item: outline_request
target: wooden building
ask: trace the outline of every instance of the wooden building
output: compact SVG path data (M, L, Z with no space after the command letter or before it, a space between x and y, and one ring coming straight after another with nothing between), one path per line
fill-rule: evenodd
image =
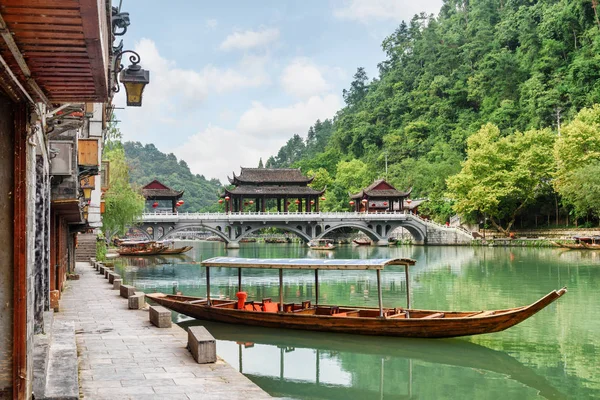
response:
M242 168L240 175L233 174L233 178L228 178L230 182L235 188L226 190L221 196L225 203L225 212L241 212L245 211L265 212L267 208L267 201L271 200L276 204L278 212L319 212L319 201L326 190L317 190L308 186L313 181L314 177L305 177L299 169Z
M354 194L350 194L351 204L356 212L383 212L402 211L405 207L405 201L411 193L410 189L406 192L399 191L394 187L383 179L375 180L369 187L363 189L358 193Z
M142 194L146 200L146 208L155 209L159 210L160 205L159 201L170 201L170 207L173 213L176 211L177 203L184 193L184 191L179 191L172 189L155 179L151 182L142 188ZM156 203L157 207L153 207Z

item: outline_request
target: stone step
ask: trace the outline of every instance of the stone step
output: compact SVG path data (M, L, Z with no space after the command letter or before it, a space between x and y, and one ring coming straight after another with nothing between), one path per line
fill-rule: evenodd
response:
M45 392L48 366L49 346L51 342L53 329L54 311L49 311L44 313L44 329L42 333L36 334L34 336L33 359L33 393L36 399L41 399L45 398Z
M47 374L44 399L79 400L79 395L77 353L75 334L74 321L68 321L60 319L55 319L53 324L52 333L52 337L49 347Z

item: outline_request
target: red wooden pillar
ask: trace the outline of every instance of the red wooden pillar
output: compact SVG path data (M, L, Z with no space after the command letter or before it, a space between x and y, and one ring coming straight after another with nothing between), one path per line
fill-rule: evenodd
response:
M27 266L26 254L27 250L26 211L26 202L27 196L26 185L27 177L26 173L27 143L26 121L27 117L27 104L20 104L15 107L14 120L15 124L14 135L14 190L12 194L14 201L14 216L13 229L14 233L13 252L14 262L13 281L13 370L13 399L25 399L27 392L27 352L26 348L27 326L27 285L26 276Z
M288 199L287 195L285 196L284 197L284 212L287 213L288 213Z
M261 212L265 213L264 212L266 211L266 198L264 195L261 199Z
M315 208L317 213L321 212L320 211L319 204L319 197L317 196L315 201L316 203L315 202L316 207Z

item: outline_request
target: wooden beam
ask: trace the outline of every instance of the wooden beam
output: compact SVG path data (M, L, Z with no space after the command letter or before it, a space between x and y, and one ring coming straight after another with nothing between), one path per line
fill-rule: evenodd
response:
M78 0L27 0L25 5L23 0L2 0L2 7L20 7L43 8L74 8L78 7Z
M378 294L379 312L379 318L383 318L382 296L381 279L381 272L382 271L378 270L376 271L377 275L377 286Z
M25 15L36 16L39 18L45 18L49 16L80 17L78 8L36 8L14 7L5 7L1 10L3 15Z
M67 25L59 24L47 25L43 24L23 23L19 23L11 26L11 31L20 35L21 33L30 32L33 34L36 32L72 32L83 33L83 28L78 25Z
M88 58L89 58L95 84L98 95L108 100L109 96L109 80L108 75L109 65L108 50L102 48L102 44L103 40L100 22L101 17L98 12L97 0L79 0L82 23ZM108 45L107 38L104 38L105 46Z
M319 288L318 273L319 269L315 269L315 305L318 305L319 303Z
M283 269L279 269L279 311L282 312L283 312Z
M27 199L26 183L27 179L26 167L27 137L26 125L27 115L27 103L22 103L16 106L14 118L15 139L14 146L14 188L13 195L14 219L13 228L14 232L13 297L13 399L25 400L27 391L27 318L27 261L26 257L27 249L26 203Z
M207 292L207 304L210 305L211 305L210 294L210 267L206 267L206 274Z
M23 15L6 15L5 21L13 24L30 23L34 24L57 25L70 25L81 26L83 20L79 17L43 17L39 15L35 16Z

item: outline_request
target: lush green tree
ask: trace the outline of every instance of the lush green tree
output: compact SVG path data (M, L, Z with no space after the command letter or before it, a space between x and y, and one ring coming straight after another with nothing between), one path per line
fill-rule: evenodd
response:
M105 212L102 217L103 230L105 238L110 241L114 235L120 235L124 234L129 226L133 225L137 217L141 215L144 209L145 200L138 190L134 189L130 183L129 178L129 166L126 160L124 149L116 142L112 142L105 148L103 158L111 162L109 171L110 179L109 189L104 194L105 208Z
M600 104L590 108L581 110L573 121L565 126L555 144L554 151L557 162L557 171L554 185L557 191L562 197L564 203L571 206L577 217L584 217L590 214L600 217L597 199L600 199L600 187L597 174L600 163Z
M468 140L467 158L458 174L448 178L449 196L455 200L454 210L462 215L485 214L496 229L508 235L519 212L539 196L549 191L551 178L554 172L554 160L552 153L555 136L550 130L533 130L502 137L499 128L492 124L487 124Z
M337 168L336 179L335 178L337 184L346 190L351 193L357 193L363 188L371 184L375 177L373 172L366 163L356 159L349 161L343 161L338 164Z

